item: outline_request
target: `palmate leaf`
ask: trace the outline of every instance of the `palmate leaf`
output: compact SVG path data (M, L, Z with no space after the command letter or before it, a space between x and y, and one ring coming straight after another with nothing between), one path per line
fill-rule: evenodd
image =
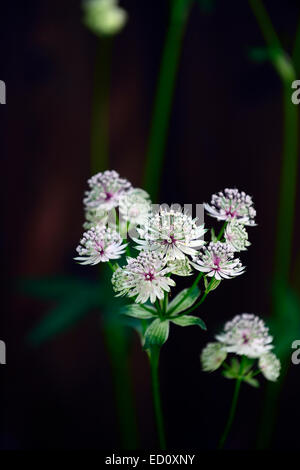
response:
M51 339L75 324L78 320L88 313L98 302L92 292L88 295L86 291L78 291L76 295L75 294L60 301L54 308L50 310L30 332L27 337L28 342L36 346L46 341ZM99 297L99 291L97 293Z
M187 295L189 296L185 297L190 289L185 289L180 292L169 304L167 310L167 315L170 314L170 317L176 316L180 313L190 308L196 301L200 295L200 291L198 287L196 287Z
M161 346L167 341L169 334L169 320L163 320L157 318L149 325L145 333L145 338L144 349L148 349L154 346Z
M185 327L186 326L191 326L195 325L200 326L203 330L207 330L206 326L204 322L201 318L189 315L181 315L183 316L178 316L180 317L170 319L172 322L173 323L179 326Z
M93 281L89 281L73 278L57 278L29 279L21 280L19 284L21 291L41 299L48 300L57 300L56 305L49 312L44 315L36 326L34 326L27 336L27 341L33 345L38 345L56 336L72 326L80 319L94 308L99 306L103 303L105 296L105 289L104 284Z
M130 304L132 305L127 305L121 309L120 313L127 316L132 317L139 319L150 319L156 316L156 311L154 307L148 306L143 307L137 304Z

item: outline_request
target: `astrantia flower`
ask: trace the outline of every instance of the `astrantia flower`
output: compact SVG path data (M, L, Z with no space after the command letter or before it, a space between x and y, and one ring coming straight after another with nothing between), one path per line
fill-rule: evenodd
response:
M216 280L229 279L242 274L245 269L240 262L240 260L234 258L234 253L231 247L228 243L224 243L217 241L219 242L211 242L206 246L202 248L198 256L193 258L192 266L199 271L206 273L206 275L210 277L214 276Z
M127 14L125 10L119 7L116 0L83 0L84 17L83 20L86 26L96 34L100 35L113 35L119 32L125 24L127 20Z
M256 212L253 206L253 202L251 197L243 192L240 192L236 189L231 189L225 188L224 193L220 192L212 195L211 204L204 203L204 206L208 213L219 220L229 221L235 219L241 224L254 226L256 225L254 220Z
M90 186L90 190L85 193L84 203L87 209L93 209L109 211L113 208L118 206L120 198L123 194L131 188L131 183L125 179L120 178L119 174L115 171L111 171L107 170L107 171L96 174L88 180L88 185Z
M87 210L85 213L85 221L83 225L83 227L87 230L88 230L97 225L101 225L102 226L106 225L106 224L108 220L108 212L106 211L95 209L90 209L92 210Z
M226 241L231 247L233 251L243 251L247 250L247 247L251 244L248 240L248 234L244 226L238 222L234 219L227 224L224 235Z
M122 194L119 201L119 210L121 215L124 220L134 226L145 223L151 207L151 203L149 194L145 191L141 189L137 188L133 188L128 191Z
M202 351L201 355L201 359L202 367L203 371L214 371L219 368L226 358L227 354L223 347L220 343L215 342L213 343L208 343Z
M100 262L106 262L112 259L118 259L124 252L126 247L123 243L121 236L114 229L98 225L92 228L83 234L83 236L77 249L79 256L74 259L85 265L89 264L94 265Z
M224 332L216 336L216 338L223 346L225 350L229 353L231 352L240 355L244 355L250 358L258 358L270 351L273 347L271 343L273 338L269 334L269 330L260 318L252 314L245 314L235 316L232 321L227 322L224 328Z
M166 266L166 262L161 255L153 252L143 252L136 258L128 258L128 262L126 266L117 270L112 277L113 290L119 294L117 295L127 295L130 297L136 297L135 302L140 303L146 303L149 298L152 304L158 299L162 299L164 296L164 291L169 292L170 290L170 286L174 286L175 282L170 278L165 275L169 273L169 269Z
M197 219L193 219L190 215L185 214L180 210L165 210L161 208L158 212L150 214L144 226L138 229L140 239L134 241L140 244L136 248L140 250L145 250L156 251L164 255L166 260L185 259L185 255L196 255L197 249L205 243L202 237L206 231L203 225L197 225Z
M188 258L183 259L177 260L172 260L167 263L171 273L176 275L183 276L188 276L192 274L193 272L191 265Z
M276 355L272 353L268 353L263 355L259 358L259 367L261 371L267 380L273 381L277 380L280 374L280 372L281 366L280 361L276 356Z

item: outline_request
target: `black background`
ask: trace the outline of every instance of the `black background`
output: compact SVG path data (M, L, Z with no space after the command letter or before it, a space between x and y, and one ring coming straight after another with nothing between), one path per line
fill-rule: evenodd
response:
M82 13L79 0L2 1L0 25L0 78L7 84L7 104L0 107L1 129L1 191L3 228L1 232L3 285L0 339L7 343L7 366L0 366L0 447L6 449L118 449L119 442L112 396L112 386L107 354L101 333L98 312L92 312L71 329L37 349L29 348L24 337L52 305L19 294L15 284L18 278L63 274L97 276L91 269L85 270L73 262L74 251L82 231L82 196L89 173L90 124L94 61L98 39L81 24ZM172 328L171 336L162 353L161 371L162 393L169 446L173 448L213 449L224 426L234 386L217 373L209 375L200 372L199 353L224 321L241 312L252 312L267 318L270 312L270 291L282 144L282 101L281 84L270 63L258 64L249 59L249 48L265 45L247 1L236 0L229 2L216 1L215 9L207 15L195 4L190 16L184 40L168 139L160 198L161 202L198 203L209 200L211 194L226 187L237 187L253 196L258 215L258 227L249 229L252 245L243 258L248 271L238 279L226 282L203 304L201 315L209 326L207 334L196 328ZM129 23L114 42L112 72L110 123L111 166L137 186L141 185L154 93L168 17L167 2L128 0L120 3L129 13ZM131 348L131 361L143 448L153 448L156 444L147 358L135 336ZM273 448L298 449L298 424L300 413L298 405L300 368L291 366L279 406L279 419ZM238 416L228 442L228 448L254 448L263 397L263 387L257 390L245 386L242 390ZM299 1L272 1L264 1L286 49L291 50L300 14ZM300 290L298 242L296 234L294 238L292 282L295 288ZM205 222L211 226L215 222L207 217ZM295 214L299 214L299 195ZM295 332L295 339L300 339L300 332ZM299 231L299 217L295 219Z

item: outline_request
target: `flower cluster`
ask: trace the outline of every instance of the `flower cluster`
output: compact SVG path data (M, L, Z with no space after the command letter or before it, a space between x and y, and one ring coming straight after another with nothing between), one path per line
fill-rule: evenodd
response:
M244 313L236 316L230 321L225 324L223 332L216 336L217 342L208 344L202 352L201 357L202 367L204 371L213 371L220 367L229 353L233 353L238 356L245 357L251 360L258 359L258 366L265 378L271 381L277 381L280 371L280 360L270 351L274 348L272 344L273 338L269 334L269 330L261 319L253 314ZM236 378L240 375L245 373L245 380L253 383L253 375L250 371L253 363L249 369L249 364L243 369L236 368L236 362L232 362L233 366L232 370L226 370L225 376L229 378Z
M228 244L232 249L233 251L238 252L247 250L247 247L252 244L248 241L248 234L244 226L235 219L233 219L226 225L225 232L225 239Z
M106 170L91 177L88 181L89 189L84 195L85 231L77 249L78 255L75 259L81 264L92 265L102 262L108 262L113 271L112 284L116 296L127 296L137 304L156 303L155 307L135 305L127 308L126 315L157 320L158 330L151 323L145 332L146 344L151 344L151 337L167 338L169 321L181 326L196 324L205 329L204 321L197 317L185 315L184 312L190 313L200 305L209 292L213 291L223 279L230 279L243 274L245 268L235 253L248 249L249 243L245 225L253 225L254 211L251 198L235 190L227 190L212 198L217 217L226 221L217 238L212 229L212 239L208 243L203 239L207 229L199 221L177 205L170 208L163 206L153 209L148 193L140 188L134 188L128 180L123 178L115 171ZM205 354L206 368L212 370L229 351L220 339L217 346L212 344ZM171 276L192 276L196 271L200 272L191 287L182 291L169 303L168 294L175 283ZM132 238L139 256L132 257L130 241L124 242L131 227L138 235ZM127 256L121 264L111 264L110 260L118 260L126 252ZM201 292L197 285L203 276L203 299L199 299ZM269 368L265 361L264 369ZM231 334L226 330L228 339ZM205 206L211 213L211 207ZM238 340L234 337L233 344ZM217 355L211 353L217 351Z
M108 170L104 172L96 174L88 180L88 184L91 189L85 193L84 204L87 210L100 210L109 211L119 205L120 198L132 187L130 182L125 179L121 178L117 172Z
M201 247L204 243L203 236L206 231L203 225L197 225L197 219L193 219L190 215L186 214L181 210L166 210L161 208L155 213L151 213L142 227L138 229L140 238L135 240L138 244L137 249L148 251L156 251L164 256L167 261L180 260L184 260L187 255L194 256L197 252L197 248Z
M256 212L253 206L252 198L244 192L240 192L236 189L230 189L226 188L224 191L217 194L212 194L211 204L204 204L204 207L211 216L224 221L236 220L240 223L246 225L255 225L254 219L256 215Z
M125 24L127 20L127 15L126 11L118 6L117 0L83 0L84 17L83 20L86 26L97 35L113 35L119 32Z
M125 251L126 246L121 237L116 231L108 227L97 225L84 233L77 250L79 257L74 258L81 264L85 265L89 264L94 265L100 262L106 262L112 259L118 259Z
M122 268L118 268L112 276L112 283L114 291L118 293L118 295L126 295L130 297L136 297L135 302L138 303L146 303L149 298L150 302L154 303L156 299L162 299L164 296L164 292L170 292L170 286L174 286L175 282L169 277L165 275L169 273L169 270L166 266L166 259L161 255L155 252L143 252L136 258L127 258L127 265Z
M216 242L210 242L207 246L203 247L201 251L197 256L193 257L193 262L190 262L194 268L202 272L206 273L207 276L214 277L218 280L229 279L242 274L245 269L238 258L234 259L234 253L230 244L218 241Z
M132 226L140 225L145 223L151 208L151 203L149 195L147 192L139 188L132 188L128 191L124 192L120 198L119 203L119 211L121 216L123 220L127 222Z

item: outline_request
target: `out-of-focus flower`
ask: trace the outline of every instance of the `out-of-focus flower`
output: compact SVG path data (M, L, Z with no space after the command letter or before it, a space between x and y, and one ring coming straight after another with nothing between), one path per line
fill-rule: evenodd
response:
M88 180L88 184L91 189L85 193L84 204L87 210L99 210L109 211L119 205L120 197L131 188L131 184L128 180L121 178L117 172L113 170L114 171L106 170L108 171L101 172L95 175Z
M252 244L248 241L248 234L244 226L238 222L233 218L227 225L224 234L226 242L231 246L232 250L238 252L247 250L247 247Z
M225 351L239 355L244 355L250 358L258 358L267 353L273 348L272 343L273 338L269 334L269 330L261 319L253 314L244 313L244 314L235 316L233 319L225 324L224 331L215 337L222 345Z
M183 259L177 260L172 260L168 262L168 266L170 270L171 273L176 275L183 276L187 276L192 275L193 271L190 263L188 258Z
M80 262L80 264L87 265L89 264L94 265L100 262L106 262L112 259L118 259L125 251L126 245L124 245L121 236L114 229L107 227L97 225L84 233L77 250L79 256L74 259Z
M221 343L215 342L213 343L208 343L202 351L200 358L201 358L202 367L203 371L214 371L219 368L226 358L228 356Z
M148 215L151 208L151 203L149 194L145 191L139 188L133 188L128 191L122 194L119 201L119 210L122 218L132 226L140 225L145 223Z
M84 14L83 21L86 26L93 32L98 35L114 35L121 31L127 21L128 16L126 11L122 8L119 7L117 0L84 0L82 5L83 5Z
M112 283L114 291L118 293L118 295L126 295L130 297L135 297L135 303L146 303L149 298L152 304L158 299L162 299L164 296L164 292L170 292L170 286L174 286L175 282L169 277L165 275L169 273L169 270L166 266L166 261L160 254L153 252L143 252L136 258L128 258L128 262L126 266L118 269L112 276Z
M187 255L196 255L198 249L205 243L202 237L206 231L203 225L197 225L197 219L193 219L190 215L182 213L182 210L165 210L161 208L158 212L150 214L143 226L137 229L141 239L134 239L139 245L136 249L143 250L156 251L164 256L168 260L184 260Z
M194 257L191 263L194 268L202 272L206 273L206 275L210 277L214 276L216 280L229 279L242 274L245 269L240 262L240 260L234 258L234 253L231 247L228 243L224 243L217 241L219 242L211 242L206 246L202 248L198 256Z
M103 210L91 209L92 210L87 210L85 213L85 221L83 225L84 229L88 230L98 225L102 226L106 225L106 224L108 220L108 212Z
M275 354L271 353L266 353L259 358L259 367L262 373L265 377L268 380L272 381L276 381L279 378L281 366L280 361L276 356Z
M256 225L254 219L256 215L256 212L253 206L252 198L244 192L240 192L236 189L230 189L226 188L224 191L217 194L213 194L210 204L205 203L204 206L208 213L219 220L229 221L233 219L237 220L241 224L252 226Z

